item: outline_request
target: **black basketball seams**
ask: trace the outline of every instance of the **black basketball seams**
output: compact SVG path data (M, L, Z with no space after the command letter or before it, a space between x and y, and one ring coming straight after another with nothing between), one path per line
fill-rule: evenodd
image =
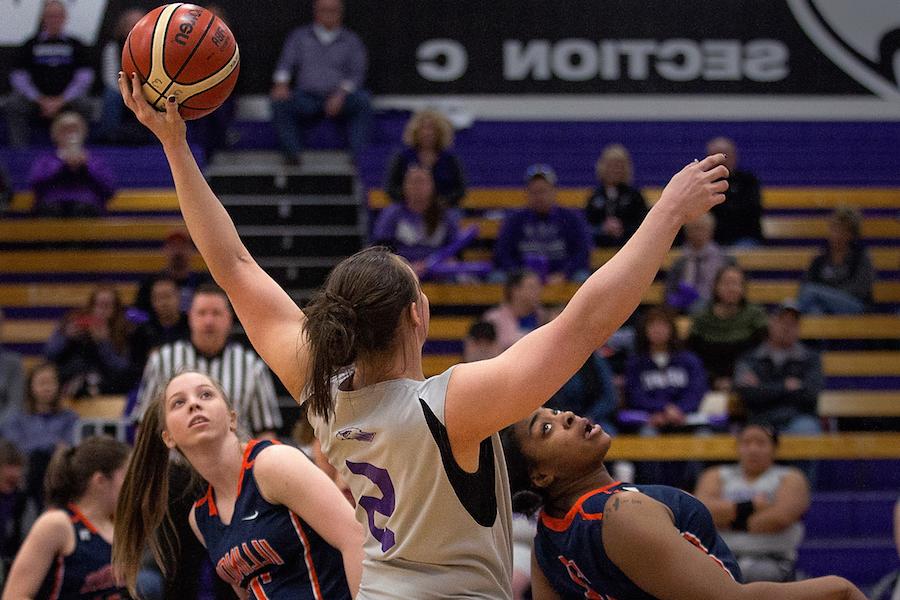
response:
M172 75L167 74L170 80L163 92L167 93L168 91L176 81L181 72L182 72L197 51L200 45L210 30L212 25L218 18L213 14L212 17L203 32L200 36L195 45L191 50L179 69ZM172 14L178 11L176 9ZM163 47L165 52L165 44Z

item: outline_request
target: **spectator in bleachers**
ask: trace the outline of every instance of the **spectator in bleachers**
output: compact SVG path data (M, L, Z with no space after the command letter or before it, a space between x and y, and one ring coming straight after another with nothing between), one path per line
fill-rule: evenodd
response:
M711 213L705 213L696 220L685 225L683 229L685 240L681 247L681 256L668 268L665 284L665 303L681 313L691 312L707 303L712 295L713 282L717 273L731 261L722 249L713 240L716 223Z
M193 271L191 263L196 251L191 239L184 230L176 230L166 236L162 249L165 256L165 266L161 272L150 275L141 281L134 303L134 307L150 315L153 310L151 295L153 285L157 278L161 276L173 278L178 285L180 290L180 299L179 306L182 311L187 311L190 307L194 291L199 285L210 281L209 273Z
M6 107L10 146L20 148L30 144L32 121L37 117L45 126L65 110L76 111L87 117L91 109L87 96L95 75L90 63L87 49L82 42L64 32L67 16L66 4L59 0L49 0L44 4L40 31L20 47L10 73L11 95L8 99Z
M225 392L233 400L238 419L247 424L255 437L270 437L283 424L271 372L261 358L251 349L228 339L234 322L232 308L224 291L212 284L205 284L196 289L188 316L191 338L162 345L149 355L137 395L137 404L132 413L140 420L145 409L172 377L180 371L189 369L201 371L222 382Z
M11 417L0 425L0 437L10 441L24 454L28 457L27 488L28 496L38 508L43 506L43 481L47 466L54 451L61 446L70 446L74 443L75 430L80 418L75 412L64 407L60 384L56 368L52 363L38 363L28 374L25 410Z
M713 296L709 303L694 316L688 339L688 347L700 357L706 369L711 388L721 391L730 391L733 386L732 380L736 361L745 352L755 347L765 338L767 330L767 318L763 307L747 302L745 275L738 265L728 265L719 271L713 283Z
M189 121L189 138L202 148L207 164L213 162L216 153L228 149L236 144L240 138L240 133L234 126L237 113L237 105L241 83L240 78L236 84L238 89L233 93L214 111L199 119ZM204 7L228 25L236 39L241 39L241 32L237 30L236 23L227 16L221 4L208 4Z
M528 268L545 277L548 284L557 284L568 280L582 282L589 276L591 243L589 228L582 211L561 207L556 203L556 190L557 178L553 169L545 164L534 164L527 169L524 177L527 201L524 208L511 211L505 216L496 241L494 253L495 268L506 273L515 269Z
M471 325L465 338L464 339L463 362L471 362L493 358L500 354L496 328L493 323L483 320L479 320Z
M686 426L686 416L697 412L707 388L706 372L699 357L692 352L682 349L676 330L676 324L673 314L664 307L651 307L643 316L638 328L636 340L636 353L629 358L626 365L626 395L628 408L648 413L644 429L654 432L679 429Z
M102 214L115 191L114 176L105 161L85 147L88 130L87 121L77 112L63 112L53 120L50 131L55 151L39 156L32 165L28 181L34 193L34 212L41 216L64 217L90 217Z
M44 353L47 359L57 365L64 395L73 398L111 394L125 393L130 386L131 366L129 351L129 339L133 328L125 316L125 311L118 292L114 287L103 285L94 289L85 308L72 311L64 319L45 345Z
M629 151L621 144L610 144L604 148L596 164L596 176L598 184L587 201L586 216L592 230L595 244L602 247L620 247L636 232L648 211L646 202L640 191L633 186L633 167Z
M373 244L387 246L410 262L415 272L421 277L425 275L429 257L456 241L459 231L459 215L455 209L448 209L436 192L434 179L430 170L414 164L407 169L403 182L403 203L393 203L381 211L373 228L372 239Z
M131 337L131 361L139 379L151 351L160 346L181 339L189 339L190 333L187 315L180 309L180 289L174 278L166 275L158 275L151 286L151 311L148 320L137 327Z
M414 114L405 127L403 134L404 148L395 154L390 161L385 188L392 201L403 202L404 194L404 177L411 165L418 165L431 171L433 176L437 195L451 206L457 206L465 194L466 189L462 166L457 156L450 148L453 142L454 133L452 124L443 114L436 110L426 109Z
M25 381L21 355L4 348L0 341L0 423L4 422L9 416L22 410L25 391ZM0 340L2 340L4 317L3 309L0 309Z
M10 442L6 440L0 440L0 574L7 573L14 557L22 541L23 530L23 518L27 503L27 497L24 489L26 462L25 456Z
M803 539L805 532L801 519L810 506L810 485L802 472L795 468L775 464L778 436L776 429L766 422L751 422L737 436L738 464L712 467L706 470L698 481L695 494L709 509L720 535L735 555L746 582L765 581L785 582L794 580L797 550Z
M872 292L876 273L870 258L860 238L861 216L855 209L843 207L836 210L830 218L827 245L823 253L815 258L803 277L798 297L799 309L805 314L861 314L872 300Z
M372 116L370 96L364 88L368 60L365 46L356 34L342 26L344 6L342 0L315 0L313 8L314 20L312 24L297 28L287 37L274 73L271 93L274 125L278 135L281 148L289 164L299 164L303 145L299 126L324 117L346 121L350 148L354 157L358 157L369 141Z
M531 331L550 321L550 315L541 302L543 287L540 278L535 272L519 268L510 273L504 285L503 298L501 304L485 312L481 319L491 324L495 327L498 351L502 352Z
M738 152L734 142L726 137L717 137L707 142L707 152L724 153L727 157L725 165L729 169L728 189L725 193L726 200L711 209L716 219L715 241L722 246L755 246L764 243L761 222L763 211L759 181L753 173L738 169Z
M126 39L132 28L145 14L145 10L135 7L128 7L117 18L112 38L103 46L101 55L100 78L103 85L103 101L100 119L95 132L97 141L115 144L132 144L137 145L149 143L152 139L148 131L138 123L131 112L125 109L118 87L118 74L121 70L121 58Z
M768 319L768 339L739 360L735 368L734 385L749 419L767 421L784 433L813 434L822 432L817 412L818 397L824 383L820 355L800 342L800 313L796 304L788 300L781 304Z

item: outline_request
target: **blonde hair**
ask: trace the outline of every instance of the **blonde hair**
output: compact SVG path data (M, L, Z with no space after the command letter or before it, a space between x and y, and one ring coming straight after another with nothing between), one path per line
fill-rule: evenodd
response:
M613 159L623 159L626 163L626 170L625 183L631 184L633 179L633 167L630 154L624 145L617 143L613 143L604 147L596 163L595 170L596 177L600 182L605 179L606 168L609 161Z
M437 137L436 145L439 152L447 148L453 143L454 133L453 127L449 120L439 111L432 109L425 109L416 113L411 117L406 126L403 133L403 141L406 145L417 149L419 145L419 132L422 126L427 122L431 122L436 129Z
M74 125L78 127L82 135L82 138L87 138L88 126L86 121L82 115L74 111L66 111L58 115L53 121L50 128L51 138L55 143L63 128L70 125Z

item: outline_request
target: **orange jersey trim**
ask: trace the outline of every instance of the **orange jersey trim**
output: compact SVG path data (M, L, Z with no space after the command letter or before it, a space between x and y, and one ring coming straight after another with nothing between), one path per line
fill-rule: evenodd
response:
M615 482L588 492L583 495L576 501L563 518L553 517L541 510L540 517L542 524L553 531L560 532L566 531L571 525L576 516L580 515L583 520L602 520L604 513L586 513L583 509L583 503L589 498L599 493L604 493L608 490L622 483L616 480Z
M93 535L100 535L97 529L90 521L80 510L74 503L69 503L67 506L68 510L72 512L71 520L72 524L81 522Z

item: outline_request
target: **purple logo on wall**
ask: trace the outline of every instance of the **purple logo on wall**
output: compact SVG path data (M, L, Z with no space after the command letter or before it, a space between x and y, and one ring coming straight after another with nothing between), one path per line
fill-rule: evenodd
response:
M344 440L356 440L366 442L372 442L375 436L375 433L366 432L356 427L350 427L341 430L336 433L336 438Z

